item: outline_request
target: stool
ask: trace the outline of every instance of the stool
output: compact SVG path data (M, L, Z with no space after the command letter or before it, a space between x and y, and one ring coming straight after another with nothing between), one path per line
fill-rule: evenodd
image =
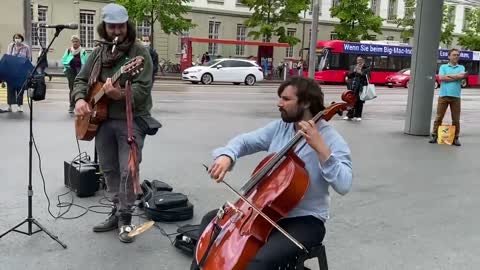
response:
M298 260L298 262L296 266L296 269L301 270L309 270L309 268L305 267L304 264L306 260L314 258L317 258L320 270L328 270L327 258L326 256L325 247L322 243L321 245L313 247L310 249L308 254L301 255Z

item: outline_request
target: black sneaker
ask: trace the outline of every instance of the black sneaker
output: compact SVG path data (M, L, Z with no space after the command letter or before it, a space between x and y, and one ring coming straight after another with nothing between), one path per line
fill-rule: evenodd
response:
M118 237L121 242L126 243L132 243L135 239L135 237L134 236L130 237L128 234L135 229L135 226L133 225L123 225L119 227L119 233Z
M437 135L432 134L434 135L431 136L431 140L430 138L429 143L433 143L431 144L436 143L437 143L437 139L438 139Z
M118 237L121 242L126 243L131 243L134 241L135 237L130 237L128 234L136 227L133 225L131 225L131 221L132 217L131 213L121 213L120 216L118 229L119 227L119 233Z
M116 208L113 208L112 212L110 213L108 218L106 220L99 224L93 227L93 231L96 232L105 232L113 230L118 228L118 225L119 219L116 215Z
M458 138L455 138L453 142L453 145L457 146L461 146L461 144Z

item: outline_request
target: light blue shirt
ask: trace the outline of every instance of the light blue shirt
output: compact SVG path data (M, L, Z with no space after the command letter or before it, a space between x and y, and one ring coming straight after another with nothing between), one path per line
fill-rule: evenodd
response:
M302 139L297 145L295 152L304 162L306 170L309 176L309 185L306 194L302 200L288 215L288 217L294 217L311 215L320 219L325 222L329 217L329 205L330 201L329 190L330 185L338 194L344 195L350 191L353 177L350 150L346 142L336 130L325 121L321 120L317 125L320 133L331 152L330 156L325 162L321 163L316 152ZM270 153L275 153L280 151L295 135L294 123L286 123L281 120L276 120L263 127L248 133L241 134L230 140L225 147L218 148L213 151L214 158L224 155L229 156L235 163L238 158L258 152L263 151Z
M461 96L461 80L456 80L454 81L442 81L441 83L439 95L441 97L447 96L460 98ZM440 66L439 73L439 75L453 75L465 72L465 69L463 65L458 65L458 64L454 66L449 63L448 64L444 64Z

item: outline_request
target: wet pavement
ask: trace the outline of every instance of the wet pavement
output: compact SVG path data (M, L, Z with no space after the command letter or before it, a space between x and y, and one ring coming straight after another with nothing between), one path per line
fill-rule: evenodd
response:
M403 131L407 97L407 89L391 89L378 87L378 99L365 104L363 122L346 122L337 116L331 122L350 144L355 177L352 191L344 197L332 193L331 219L327 223L326 248L330 269L475 269L479 264L480 237L477 230L479 222L478 207L480 203L478 175L480 171L477 159L480 147L480 89L465 89L462 103L462 147L427 144L427 137L405 135ZM214 184L206 175L202 164L211 162L211 150L225 143L236 134L260 127L279 116L276 106L276 84L266 84L250 87L225 84L211 86L193 85L177 81L167 81L155 84L153 114L164 125L155 137L147 137L141 168L141 179L160 179L172 185L175 190L187 194L196 208L193 220L168 224L157 224L168 233L174 233L178 225L199 223L203 214L227 202L236 200L222 184ZM34 151L33 174L33 216L69 247L65 250L43 232L30 236L12 233L0 239L0 269L116 269L188 269L191 258L176 250L158 228L151 229L136 239L135 243L127 245L120 243L115 232L96 234L90 228L107 216L91 212L75 220L54 219L49 216L37 157ZM68 113L66 85L57 78L49 87L46 101L34 103L34 135L41 158L41 163L47 191L51 201L50 211L58 215L57 196L68 191L64 186L63 162L74 158L79 152L74 135L73 119ZM2 157L0 164L0 180L2 184L0 200L0 234L21 221L27 216L28 151L28 109L23 113L0 113L0 146ZM247 180L252 170L265 154L259 153L240 160L228 179L237 189ZM339 101L343 86L324 86L326 103ZM84 206L98 205L103 195L99 191L95 197L83 198L73 197L74 203ZM93 142L79 142L80 151L85 151L93 157ZM82 213L82 209L74 206L66 216L71 217ZM134 224L145 222L141 217L135 217ZM70 201L72 197L66 195L61 201ZM309 262L310 268L315 269L313 262ZM446 122L451 121L447 111ZM0 108L4 108L4 102L0 101Z

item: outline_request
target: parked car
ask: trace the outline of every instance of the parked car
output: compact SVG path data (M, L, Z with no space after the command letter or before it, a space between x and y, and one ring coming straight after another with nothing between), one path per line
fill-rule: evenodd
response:
M250 86L254 85L255 83L264 79L262 68L253 61L249 60L228 58L226 59L216 59L202 65L192 67L185 69L182 75L182 80L191 82L195 84L200 82L203 84L210 84L213 82L231 82L236 85L243 83Z
M396 87L403 87L408 88L408 87L410 80L410 68L406 68L399 71L394 74L387 76L386 79L385 83L389 88ZM441 82L438 75L436 75L435 85L435 89L439 87Z

